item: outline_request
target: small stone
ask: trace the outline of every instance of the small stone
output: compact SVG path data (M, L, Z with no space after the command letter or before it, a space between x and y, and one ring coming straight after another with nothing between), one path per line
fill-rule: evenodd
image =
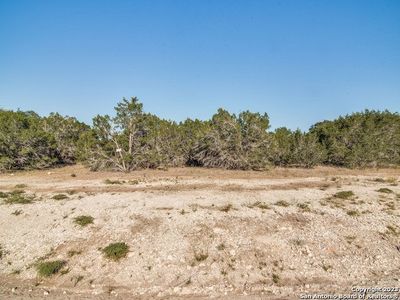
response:
M49 292L45 290L43 293L45 296L49 295Z
M12 288L11 292L12 290L12 293L16 293L17 287L13 287L15 288Z

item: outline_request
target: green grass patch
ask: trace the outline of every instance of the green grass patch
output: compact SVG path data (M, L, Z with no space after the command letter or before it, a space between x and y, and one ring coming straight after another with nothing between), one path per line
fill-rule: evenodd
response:
M354 193L351 191L340 191L333 195L333 197L341 199L348 199L354 196Z
M37 264L37 270L39 275L43 277L49 277L53 275L58 273L66 264L66 261L62 260L54 260L56 261L51 261L41 262Z
M112 260L117 261L120 259L125 257L129 251L129 247L127 244L122 242L117 242L119 243L114 243L110 244L102 250L103 253L105 257Z
M80 215L82 216L75 217L74 220L75 223L83 227L87 226L88 225L93 223L94 219L92 216L84 215Z
M62 200L70 198L66 195L64 194L63 194L57 194L53 196L52 199L57 200Z
M25 191L20 190L16 190L9 193L8 193L6 198L4 198L4 202L7 204L29 204L33 202L35 200L36 196L34 195L29 195L25 194Z

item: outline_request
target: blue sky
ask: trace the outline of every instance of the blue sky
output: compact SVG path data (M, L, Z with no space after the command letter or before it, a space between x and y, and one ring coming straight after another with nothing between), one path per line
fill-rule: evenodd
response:
M0 108L33 110L41 114L57 111L90 123L94 114L111 114L116 103L123 97L138 96L142 101L146 110L162 117L179 121L187 117L207 119L221 106L235 113L245 110L268 112L273 128L285 126L307 130L314 122L365 109L387 109L398 112L400 108L400 1L336 0L301 1L251 0L100 1L44 1L0 0Z

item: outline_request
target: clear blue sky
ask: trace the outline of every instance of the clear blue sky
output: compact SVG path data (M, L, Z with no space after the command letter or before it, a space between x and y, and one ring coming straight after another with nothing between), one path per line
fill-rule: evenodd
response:
M387 109L398 112L400 108L400 1L334 0L300 1L250 0L100 1L44 1L0 0L0 108L33 110L43 115L56 110L89 123L95 114L112 113L114 105L123 97L137 96L141 99L146 110L162 117L179 121L187 117L207 119L221 106L236 114L245 109L269 113L273 128L285 125L293 129L297 128L306 129L316 121L334 118L339 115L366 109Z

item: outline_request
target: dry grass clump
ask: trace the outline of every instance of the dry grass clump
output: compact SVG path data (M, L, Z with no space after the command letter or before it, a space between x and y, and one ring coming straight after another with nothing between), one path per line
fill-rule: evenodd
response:
M277 274L272 274L272 281L276 284L278 284L280 280L280 276Z
M288 202L283 200L281 200L277 201L274 205L283 207L287 207L290 206L290 202L289 204Z
M391 235L398 236L400 235L400 231L397 230L395 226L389 225L386 226L387 230L386 233Z
M115 185L117 185L115 184L120 185L124 183L124 181L117 180L105 179L104 182L106 184Z
M233 210L233 205L229 203L229 204L224 205L218 208L218 210L224 212L229 212L232 208Z
M203 261L207 259L209 255L207 251L194 251L194 257L197 262L199 262Z
M347 210L347 214L350 216L354 216L352 217L358 216L361 214L356 210L349 210L348 212Z
M333 195L333 197L341 199L348 199L354 196L355 194L354 195L353 191L340 191Z
M102 250L103 253L105 257L112 260L117 261L122 258L126 256L129 251L129 247L126 243L122 242L117 242L119 243L114 243L110 244Z
M83 252L79 250L69 250L67 253L68 257L72 257L76 255L79 255Z
M310 212L311 210L308 204L306 203L300 203L296 205L298 206L297 207L303 210L303 211Z
M15 188L18 189L22 189L27 187L29 185L25 184L19 184L15 185Z
M255 201L257 202L246 204L245 206L249 208L255 208L266 209L270 209L270 206L264 202L259 201Z

